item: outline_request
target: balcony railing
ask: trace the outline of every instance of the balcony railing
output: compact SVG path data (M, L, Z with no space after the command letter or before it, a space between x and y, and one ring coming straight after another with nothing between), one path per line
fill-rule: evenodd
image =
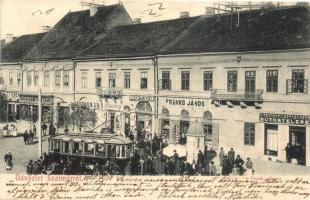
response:
M160 79L159 82L159 89L162 90L171 90L171 80L169 79Z
M238 90L235 92L228 92L227 90L223 89L213 89L211 92L211 99L214 100L218 100L237 101L259 101L263 100L263 90L261 89L249 92L250 91L242 90Z
M97 94L104 97L115 97L120 98L122 96L123 90L122 88L115 88L117 87L110 88L106 88L98 87L97 90Z
M306 79L287 79L286 84L286 90L287 94L294 93L308 93L308 80Z

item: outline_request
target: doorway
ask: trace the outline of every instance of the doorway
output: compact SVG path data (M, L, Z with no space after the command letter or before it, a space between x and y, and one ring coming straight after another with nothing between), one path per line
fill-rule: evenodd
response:
M305 144L306 138L306 128L304 127L290 126L289 129L289 141L292 146L292 150L291 153L292 153L291 157L296 159L298 164L303 165L307 164L306 163L306 156L305 158L306 152L306 142Z

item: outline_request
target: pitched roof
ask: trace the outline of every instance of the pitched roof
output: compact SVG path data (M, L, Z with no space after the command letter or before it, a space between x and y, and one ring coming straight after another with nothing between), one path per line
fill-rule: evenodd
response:
M43 59L61 59L72 58L82 50L100 38L104 36L109 29L116 25L123 25L132 23L131 19L122 5L117 4L117 5L98 7L98 10L94 16L90 17L90 11L87 10L69 13L62 18L46 35L27 55L26 59L32 60Z
M175 39L185 31L192 23L196 21L200 17L189 17L191 18L186 18L163 21L154 22L121 26L117 26L110 30L106 37L98 41L91 46L80 54L80 57L87 56L96 56L100 55L106 57L110 57L114 55L138 55L151 54L157 52L164 46L168 43Z
M0 62L5 63L16 62L20 62L23 58L33 46L39 42L46 33L39 33L35 34L25 35L19 37L7 45L6 45L2 48L1 49L1 53Z
M219 15L200 19L188 32L184 37L173 45L165 49L161 49L161 52L168 53L209 52L224 51L228 52L233 51L271 50L284 49L303 48L310 47L310 16L309 9L305 7L292 7L288 8L279 8L266 11L261 15L261 10L240 12L240 23L237 28L237 14L233 14L233 23L231 23L231 16L230 15ZM234 26L231 29L231 24Z
M113 57L118 56L122 57L134 55L181 53L216 52L243 51L302 48L310 47L310 15L308 7L292 7L278 8L266 10L262 15L261 10L244 11L240 12L240 21L237 28L237 13L232 14L232 24L230 14L221 14L210 17L205 16L185 18L172 20L155 22L114 27L106 36L89 47L78 56L79 58L106 57Z

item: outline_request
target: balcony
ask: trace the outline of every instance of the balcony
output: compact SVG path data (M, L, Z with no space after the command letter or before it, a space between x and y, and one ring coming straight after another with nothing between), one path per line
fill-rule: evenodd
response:
M121 97L123 93L123 89L121 88L115 88L117 87L110 88L106 88L98 87L96 90L98 95L103 97L110 98L121 98Z
M295 93L293 94L300 93L308 93L308 80L306 79L287 79L286 82L286 94L290 94Z
M169 79L160 79L159 82L159 90L171 90L171 80Z
M243 102L259 102L263 100L263 91L262 89L256 90L253 92L249 92L245 90L238 90L235 92L229 92L225 89L213 89L211 92L211 99L214 100L220 100Z

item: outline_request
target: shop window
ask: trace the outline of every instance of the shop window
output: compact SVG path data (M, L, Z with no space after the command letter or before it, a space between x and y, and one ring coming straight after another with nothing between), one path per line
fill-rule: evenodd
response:
M143 89L147 89L148 77L148 76L147 72L141 72L141 77L140 88Z
M55 84L56 86L60 86L61 78L61 70L56 70L55 73Z
M87 88L87 72L82 72L82 78L81 76L82 82L82 88Z
M255 143L255 123L244 123L244 144L247 145L253 145L254 147Z
M228 71L227 74L227 91L230 92L236 92L237 90L237 71Z
M203 77L204 83L203 81L203 86L205 91L210 91L212 89L213 85L213 72L211 71L205 71Z
M130 72L124 72L124 88L129 89L130 89L130 79L131 75Z
M266 91L269 92L277 92L278 90L278 70L267 70L266 73Z
M181 73L181 90L189 90L190 84L190 72L188 71L184 71L182 72Z
M63 73L63 85L65 86L69 86L69 70L64 70Z
M109 88L113 88L116 87L116 74L114 73L109 73Z
M270 124L265 124L265 155L269 155L276 156L278 155L278 125Z

